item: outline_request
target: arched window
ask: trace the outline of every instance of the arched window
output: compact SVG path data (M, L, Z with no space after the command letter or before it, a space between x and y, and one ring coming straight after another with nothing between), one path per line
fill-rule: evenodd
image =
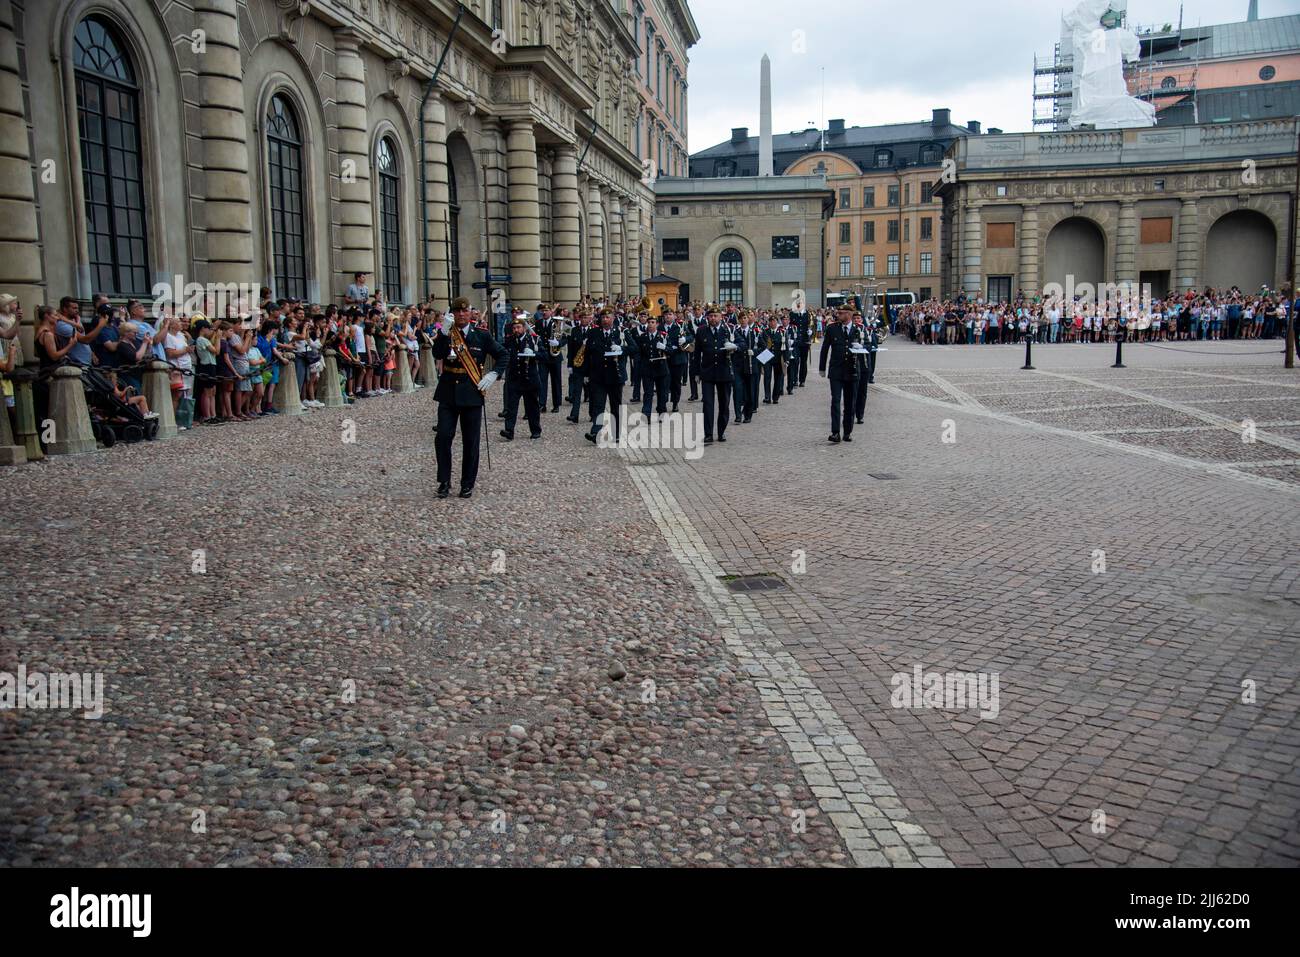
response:
M1161 89L1174 89L1177 85L1177 79L1173 76L1167 76L1162 79L1161 84Z
M378 172L380 225L381 285L385 300L390 303L402 301L401 265L400 260L400 192L399 170L395 144L386 135L379 140L376 153L376 165Z
M725 249L720 253L718 261L718 303L732 302L739 303L743 302L743 260L740 252L733 247Z
M281 298L306 299L305 235L304 231L302 166L303 154L300 127L292 106L284 95L278 94L271 99L266 118L268 169L273 257L273 284L275 294Z
M139 89L135 71L122 41L108 21L94 16L81 20L74 33L74 66L90 272L93 290L119 296L147 294L149 290L147 247L139 110Z
M449 216L448 229L448 243L450 295L454 299L460 295L460 266L459 231L458 226L460 210L455 170L452 164L448 163Z

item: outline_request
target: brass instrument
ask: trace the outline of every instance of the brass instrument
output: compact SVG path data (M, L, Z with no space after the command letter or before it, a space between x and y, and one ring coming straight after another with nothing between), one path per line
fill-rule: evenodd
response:
M548 342L548 348L552 357L560 357L565 338L569 333L571 326L567 320L559 320L552 317L552 333L549 337L557 340L562 345L554 346L550 346ZM554 327L558 325L558 330Z

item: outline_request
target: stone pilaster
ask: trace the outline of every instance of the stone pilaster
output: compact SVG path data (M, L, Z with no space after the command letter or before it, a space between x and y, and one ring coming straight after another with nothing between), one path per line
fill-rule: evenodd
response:
M604 214L600 189L597 183L593 180L589 183L587 196L588 242L589 257L588 274L590 278L588 293L597 299L603 298L606 294L604 239Z
M428 273L421 275L421 283L428 277L428 288L422 285L419 296L421 300L431 297L440 309L444 309L451 303L448 240L449 228L449 176L448 169L446 107L441 95L436 91L431 93L426 106L422 124L425 149L424 170L428 243L425 253L429 259L425 265Z
M552 174L552 228L554 283L553 298L562 305L571 306L581 297L579 250L579 201L575 148L568 144L557 147Z
M548 301L553 300L554 279L552 254L553 248L552 224L551 184L552 158L549 151L539 154L538 166L539 239L541 256L540 267L541 298Z
M1115 282L1136 284L1138 280L1137 263L1138 228L1136 209L1136 202L1124 199L1120 204L1117 226L1116 241Z
M34 327L37 305L48 301L44 282L29 140L25 115L11 0L0 0L0 222L5 223L0 235L0 290L16 295L23 307L24 317L20 332L22 348L21 362L35 364Z
M610 267L609 286L610 294L614 296L623 296L625 286L625 275L623 265L623 217L620 197L611 194L609 201L610 216L607 232L610 244Z
M624 287L628 295L640 297L645 293L642 284L642 274L641 251L641 210L639 201L634 195L624 207L625 245L625 282Z
M361 57L358 37L348 29L335 32L336 66L336 105L338 121L339 199L336 211L339 228L338 274L335 280L335 288L326 295L326 300L340 297L357 271L372 274L372 289L376 287L375 265L364 63Z
M478 157L480 165L486 164L486 172L480 171L484 178L487 200L486 247L493 272L501 271L509 263L508 235L507 231L509 207L505 161L505 150L498 120L489 118L484 120L483 131L483 148ZM462 204L467 200L462 197Z
M1176 258L1176 287L1179 292L1196 289L1198 285L1199 250L1198 245L1198 212L1197 203L1194 198L1187 198L1182 201L1178 219L1177 251Z
M273 406L281 415L297 416L305 413L302 403L297 378L297 367L296 360L290 364L281 366L278 379L273 397Z
M962 288L968 298L980 296L982 285L982 217L979 207L971 205L966 208L966 216L963 228L963 253L961 270L962 278ZM894 278L890 278L890 287L894 287Z
M199 127L202 138L204 199L194 207L200 211L202 239L194 245L206 250L206 281L214 283L261 283L254 266L249 170L242 67L236 0L195 0L196 25L206 33L206 51L195 58L199 84Z
M1027 296L1041 294L1041 286L1039 252L1039 222L1037 206L1023 206L1019 240L1019 287Z
M510 123L508 138L509 246L510 250L511 300L517 306L532 310L541 298L540 224L536 140L531 120L517 120Z

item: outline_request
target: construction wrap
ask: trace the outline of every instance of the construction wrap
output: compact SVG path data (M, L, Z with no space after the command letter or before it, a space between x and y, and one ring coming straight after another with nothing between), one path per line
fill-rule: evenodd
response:
M1136 34L1125 28L1106 29L1100 21L1112 6L1111 0L1083 0L1063 17L1072 47L1072 102L1068 125L1074 128L1086 125L1101 129L1155 126L1155 109L1152 104L1129 96L1123 73L1123 61L1136 59L1140 53L1140 44Z

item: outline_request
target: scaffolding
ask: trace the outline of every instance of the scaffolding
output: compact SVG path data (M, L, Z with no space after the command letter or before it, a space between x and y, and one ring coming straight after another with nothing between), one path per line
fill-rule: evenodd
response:
M1047 57L1035 56L1034 60L1033 123L1035 127L1049 126L1057 130L1067 128L1072 99L1072 54L1064 51L1062 44L1058 41L1052 55Z

